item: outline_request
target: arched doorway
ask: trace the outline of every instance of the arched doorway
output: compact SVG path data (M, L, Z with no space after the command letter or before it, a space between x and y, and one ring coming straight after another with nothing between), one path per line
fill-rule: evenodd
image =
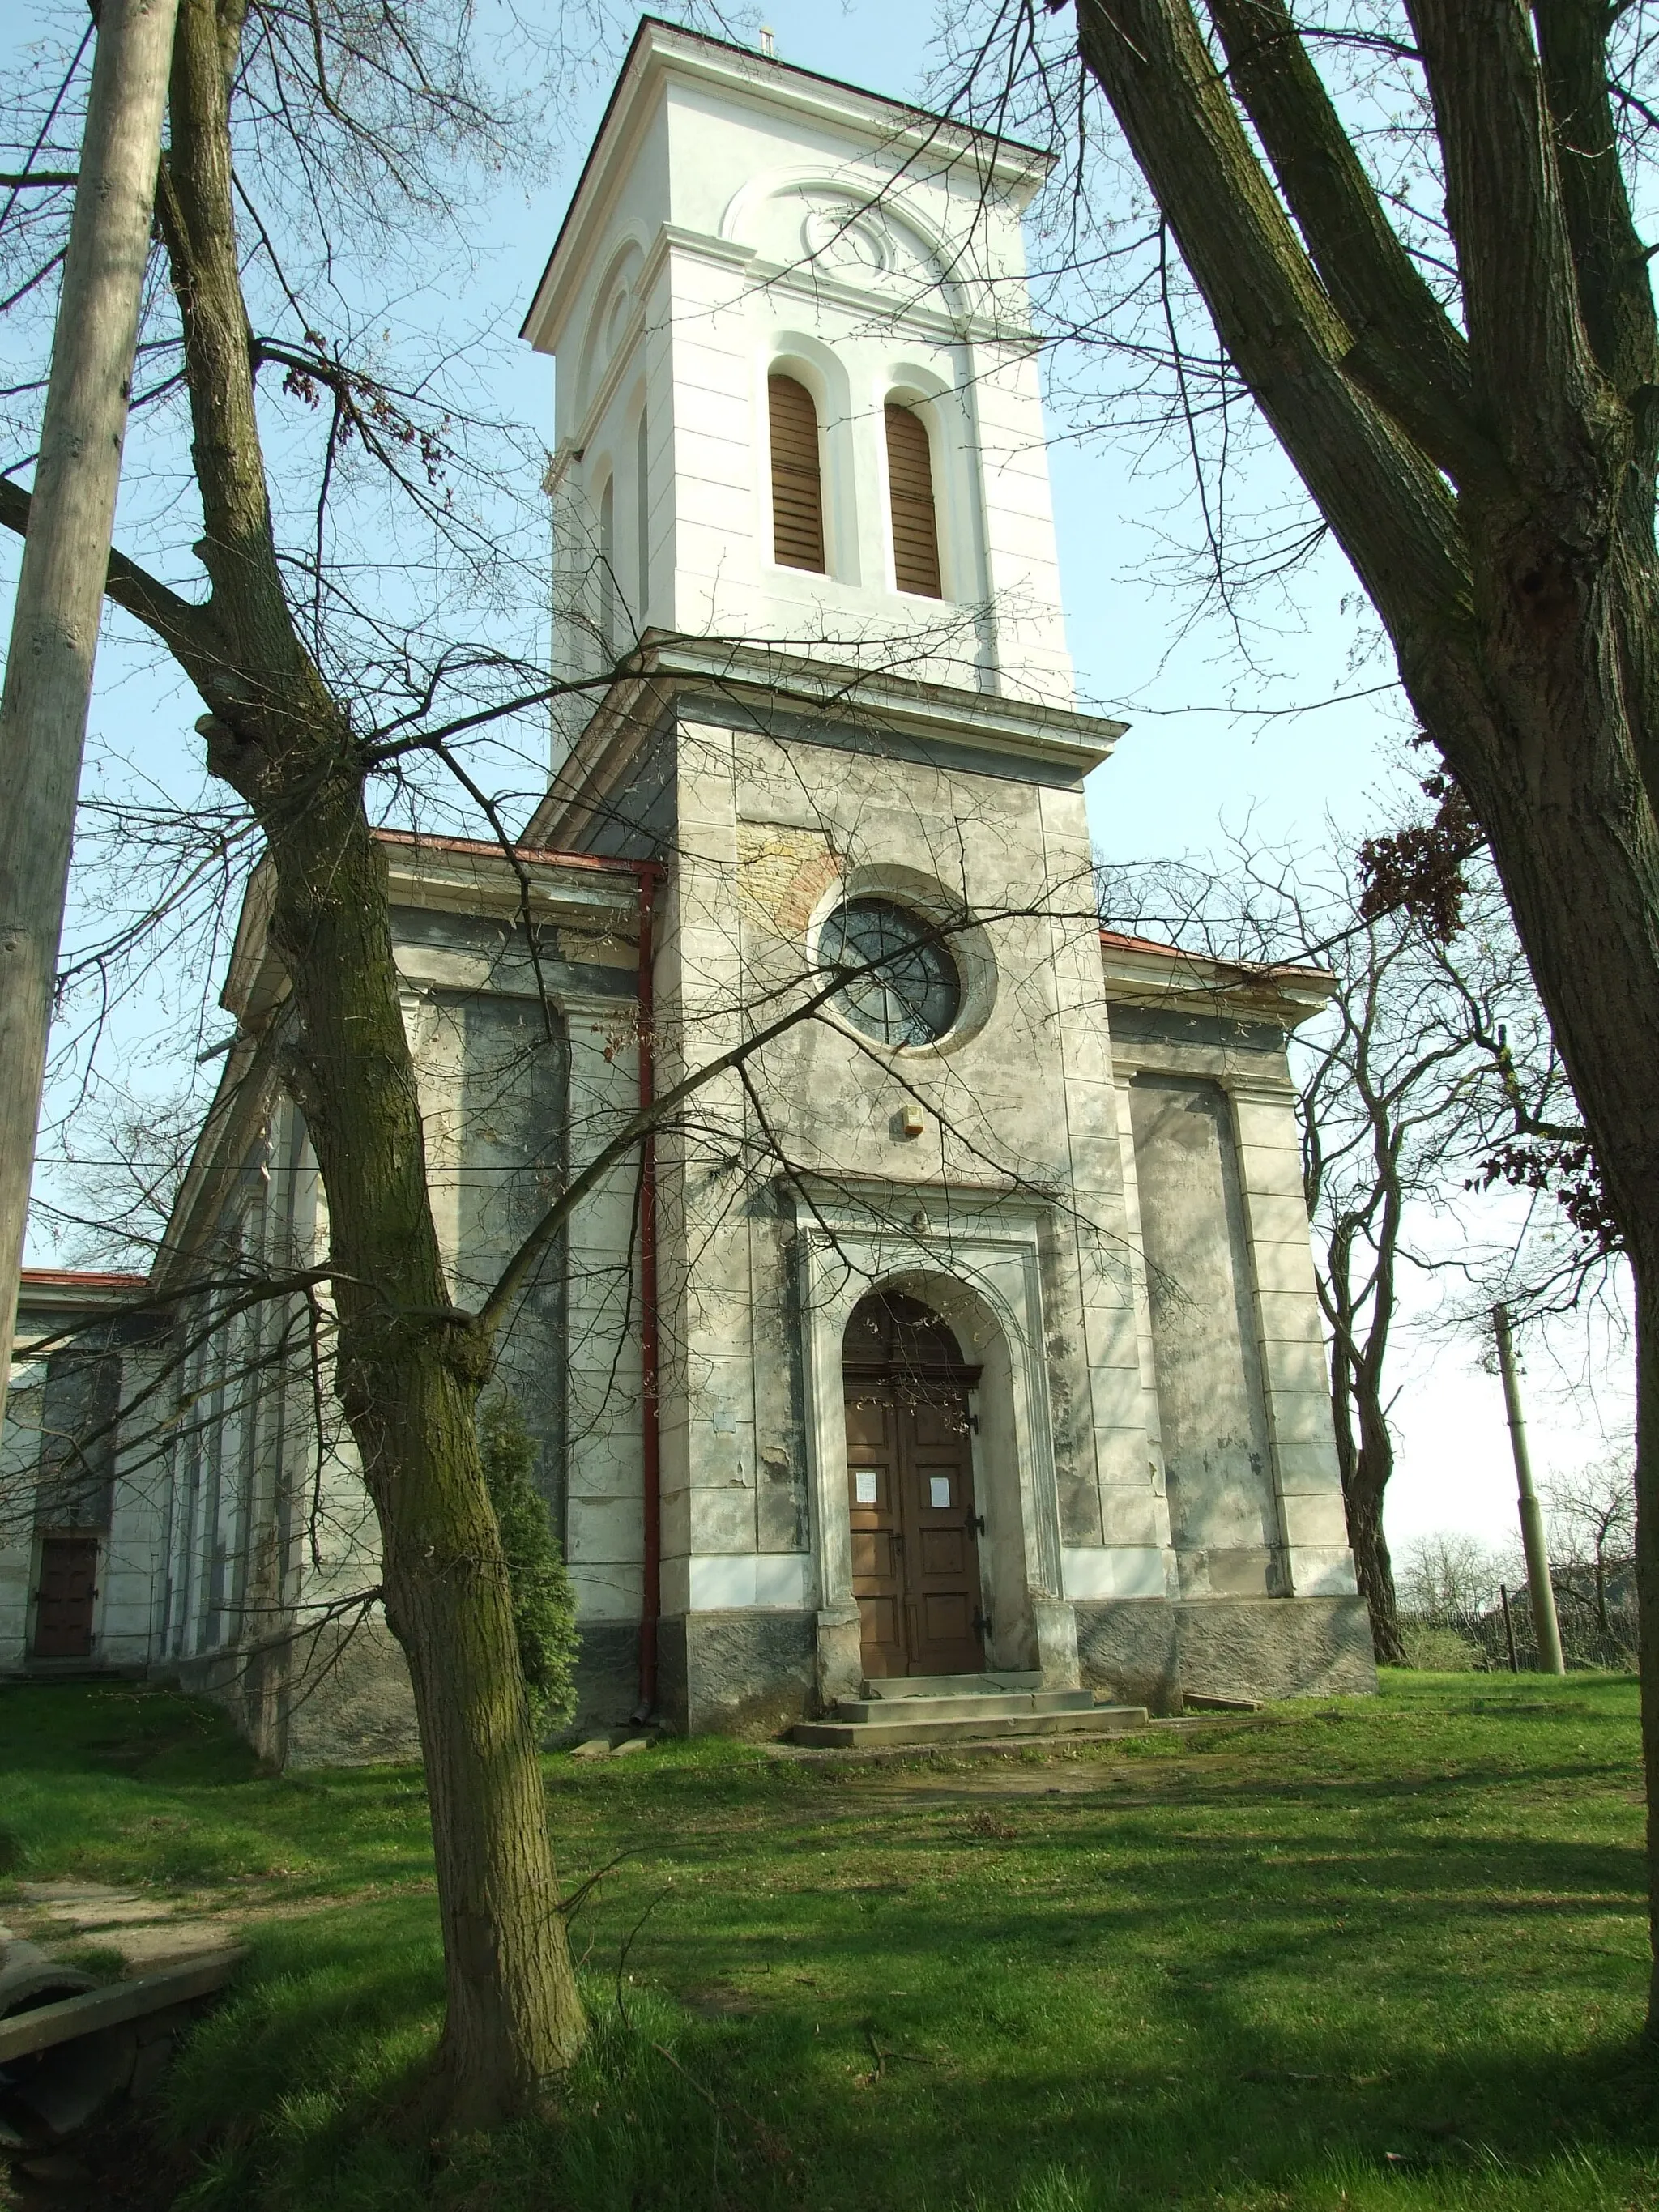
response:
M969 1395L981 1370L966 1364L950 1328L919 1300L899 1292L864 1297L848 1319L842 1347L854 1597L859 1612L862 1672L872 1678L979 1673L986 1663L978 1540L985 1528L975 1498Z

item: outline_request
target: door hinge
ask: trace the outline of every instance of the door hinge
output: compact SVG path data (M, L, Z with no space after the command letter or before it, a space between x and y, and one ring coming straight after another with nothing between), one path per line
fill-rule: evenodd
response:
M975 1529L981 1537L984 1537L986 1526L983 1514L969 1514L966 1525L970 1533Z
M988 1640L992 1634L994 1624L991 1617L982 1612L976 1612L973 1622L975 1631L981 1642Z

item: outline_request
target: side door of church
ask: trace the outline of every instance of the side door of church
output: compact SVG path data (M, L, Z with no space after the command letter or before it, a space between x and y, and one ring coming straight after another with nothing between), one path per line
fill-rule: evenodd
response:
M49 1536L42 1539L40 1577L36 1591L36 1615L32 1654L40 1658L88 1657L92 1650L99 1545L96 1538Z

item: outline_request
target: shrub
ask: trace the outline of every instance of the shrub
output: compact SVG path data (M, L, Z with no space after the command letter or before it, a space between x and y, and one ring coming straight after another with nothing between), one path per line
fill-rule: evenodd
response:
M498 1523L507 1567L514 1618L532 1725L538 1737L572 1717L575 1709L574 1666L578 1645L574 1595L545 1501L534 1480L537 1449L511 1394L498 1390L481 1404L478 1420L483 1469Z
M1455 1629L1401 1615L1398 1624L1407 1666L1413 1670L1438 1673L1473 1671L1483 1663L1483 1655L1472 1641Z

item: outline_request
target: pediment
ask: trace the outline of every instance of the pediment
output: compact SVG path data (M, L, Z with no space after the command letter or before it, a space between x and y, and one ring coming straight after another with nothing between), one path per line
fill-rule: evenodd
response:
M725 237L752 248L763 262L809 276L815 274L891 295L942 289L953 292L938 248L910 212L897 204L897 186L788 176L753 180L735 199L722 228Z

